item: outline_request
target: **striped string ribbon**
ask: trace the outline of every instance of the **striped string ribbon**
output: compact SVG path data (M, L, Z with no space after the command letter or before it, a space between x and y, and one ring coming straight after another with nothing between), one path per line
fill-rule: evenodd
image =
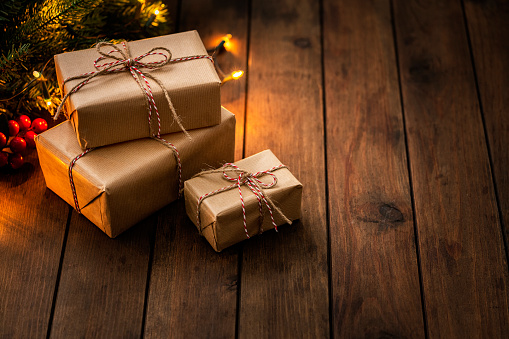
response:
M288 224L292 223L264 192L265 189L269 189L273 187L277 184L277 176L272 172L287 167L284 165L278 165L268 170L252 173L242 169L232 163L226 163L219 169L200 172L193 177L222 172L224 179L235 183L221 188L205 194L199 197L197 205L197 216L196 214L198 228L201 235L202 231L200 212L200 208L203 201L207 198L232 189L238 188L243 214L243 226L247 238L251 238L250 237L247 227L246 209L241 186L245 184L256 197L258 202L260 216L259 221L259 233L263 233L263 206L266 206L270 216L272 224L277 233L277 225L274 219L274 213L278 214ZM267 184L262 181L258 178L268 175L272 177L272 181Z
M74 182L73 173L73 168L78 159L79 159L94 149L92 148L88 148L90 149L87 149L82 153L75 157L70 163L68 168L68 172L70 184L73 196L76 211L81 214L81 209L78 202L78 199Z
M179 62L206 58L213 62L213 58L208 55L198 55L179 58L171 59L172 55L169 49L162 47L155 47L146 53L132 59L126 42L122 42L123 50L116 45L106 42L101 42L97 44L96 49L101 56L94 60L94 67L98 70L91 72L85 73L65 79L62 85L63 89L66 82L77 79L85 79L73 87L63 98L54 117L56 121L63 106L69 96L76 92L84 86L95 77L104 74L108 74L119 72L129 71L138 85L145 98L148 112L148 124L151 137L164 145L170 149L174 155L176 159L178 175L178 190L180 199L183 186L182 177L182 165L179 153L175 145L169 142L161 137L161 125L159 111L156 105L151 87L148 78L156 82L162 90L173 117L184 134L188 137L190 136L183 126L180 118L177 114L167 91L161 81L149 73L143 73L140 68L153 69L162 67L169 63ZM70 185L72 190L76 212L81 213L76 193L76 190L72 174L73 168L78 159L89 153L92 149L87 149L72 160L69 165L69 173ZM141 60L149 56L158 56L162 57L159 61L144 62ZM155 112L157 123L157 132L154 133L152 127L152 113ZM106 53L100 49L107 46L113 49ZM109 59L114 61L108 62L102 62Z
M68 167L68 173L70 185L73 196L75 208L76 211L81 214L81 209L79 204L74 181L73 173L73 169L77 161L78 160L93 150L93 148L89 148L71 160ZM183 190L182 171L182 166L178 150L173 144L167 141L162 138L153 138L162 143L167 147L171 149L176 159L177 164L178 184L178 197L180 198L182 194Z

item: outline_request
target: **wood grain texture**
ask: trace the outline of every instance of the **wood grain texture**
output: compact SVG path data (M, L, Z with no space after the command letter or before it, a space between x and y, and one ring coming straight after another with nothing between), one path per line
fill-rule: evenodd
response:
M509 332L508 295L508 276L502 237L479 108L460 1L421 1L395 1L395 18L408 142L422 269L425 307L430 337L460 338L473 337L502 338Z
M502 213L502 218L505 228L506 240L509 235L509 117L508 109L509 105L509 54L509 2L500 0L478 1L465 1L465 9L477 75L478 83L488 139L491 153L493 169L499 201L499 207Z
M180 25L180 31L197 29L207 49L215 47L227 33L232 34L231 45L228 51L224 51L218 54L216 60L220 68L226 75L235 70L247 70L246 60L247 46L248 0L231 0L218 2L213 0L187 0L182 2L182 9ZM243 158L244 123L245 109L246 75L238 80L226 82L221 89L221 104L236 116L236 144L235 161Z
M165 208L160 215L157 229L146 319L145 337L151 338L170 337L195 338L230 338L235 336L238 269L238 246L228 249L219 254L214 252L208 243L200 237L195 227L187 216L183 202L177 202ZM183 1L179 31L197 29L207 48L213 48L226 33L233 34L233 50L219 55L217 61L225 72L238 68L245 70L247 45L247 1L223 1L220 6L214 1ZM236 145L235 160L242 158L243 150L245 98L245 77L243 79L226 83L221 90L222 104L236 115Z
M62 268L61 279L59 285L51 334L52 338L76 338L80 337L101 338L138 338L141 332L150 248L149 233L155 222L155 217L146 219L114 239L111 239L84 217L73 211Z
M166 207L160 214L155 243L155 249L150 283L145 332L145 338L175 337L180 338L233 338L235 334L236 299L237 293L237 247L226 250L219 254L212 249L205 239L199 236L196 228L187 217L183 200Z
M246 126L246 157L268 148L283 162L302 183L304 187L301 221L280 228L279 233L270 231L244 242L241 278L241 294L239 314L239 338L329 337L329 323L327 240L322 92L319 4L315 1L287 1L278 2L268 1L253 1L250 45Z
M350 337L385 337L424 338L424 328L419 283L419 277L403 125L389 1L376 1L362 2L345 0L341 1L324 1L324 57L327 124L327 142L330 218L333 314L334 336L339 338Z
M46 338L62 247L69 209L67 204L47 188L37 159L37 155L34 150L27 158L26 162L20 170L10 171L0 168L0 338Z

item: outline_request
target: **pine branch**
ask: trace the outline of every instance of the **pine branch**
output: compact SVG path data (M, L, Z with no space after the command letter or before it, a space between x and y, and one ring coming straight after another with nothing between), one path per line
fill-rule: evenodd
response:
M79 4L84 2L86 0L73 0L69 6L58 12L52 17L51 17L41 24L34 29L37 30L43 27L44 27L53 21L59 18L68 13L75 7Z
M77 49L88 48L100 40L108 41L121 39L134 40L169 33L169 25L165 17L167 11L160 1L152 1L143 5L137 0L0 0L0 100L0 110L15 113L19 111L26 113L35 110L48 110L47 99L55 104L58 100L59 91L54 74L54 66L51 62L46 69L45 64L56 54ZM33 70L41 71L46 79L44 87L40 81L34 81ZM160 13L154 22L154 12L157 8Z
M0 55L0 72L6 72L4 76L9 76L7 72L15 67L15 63L27 55L29 50L30 44L23 44L18 48L12 47L11 51L8 51L7 55Z

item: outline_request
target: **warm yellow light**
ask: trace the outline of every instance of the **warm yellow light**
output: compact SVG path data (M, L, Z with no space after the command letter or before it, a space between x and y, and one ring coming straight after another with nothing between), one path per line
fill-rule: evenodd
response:
M223 47L228 51L232 49L232 42L229 40L233 37L232 36L231 34L227 34L227 35L222 38L222 39L224 42Z
M37 71L33 71L33 75L36 79L40 77L41 77L41 73Z
M160 13L158 9L156 9L154 13L156 14L154 15L158 15Z
M52 104L51 100L45 100L47 106L51 106Z
M243 76L244 72L242 70L238 70L231 73L222 80L221 84L223 84L228 81L235 80L236 80Z
M232 73L232 78L236 80L243 76L244 72L241 70L237 71L236 71Z

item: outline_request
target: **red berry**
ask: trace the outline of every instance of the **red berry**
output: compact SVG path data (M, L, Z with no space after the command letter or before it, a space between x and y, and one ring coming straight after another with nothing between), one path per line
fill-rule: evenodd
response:
M6 146L7 142L7 138L4 134L0 132L0 150L4 148Z
M28 148L35 148L36 146L34 139L36 135L38 134L33 131L27 131L24 136L25 141Z
M30 128L31 124L32 123L30 118L26 115L21 115L17 120L20 130L25 131L23 130L27 130Z
M45 120L41 118L36 118L32 123L32 129L38 134L43 132L47 130L48 126L46 121Z
M6 165L7 165L8 161L8 157L7 153L1 152L0 153L0 167L2 167Z
M13 153L21 153L25 151L27 145L26 140L20 137L14 137L10 142L10 149L11 149Z
M13 169L17 169L21 167L23 165L24 161L24 160L21 154L17 153L16 154L12 154L9 159L9 162L11 166Z
M12 136L18 135L20 128L19 124L15 121L13 120L9 120L8 122L9 134Z

